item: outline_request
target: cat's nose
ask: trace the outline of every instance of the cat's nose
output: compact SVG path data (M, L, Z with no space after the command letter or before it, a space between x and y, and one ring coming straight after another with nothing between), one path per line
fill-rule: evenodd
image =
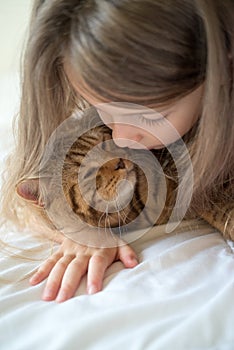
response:
M116 170L123 169L125 168L125 164L122 158L120 158L116 165L114 169Z

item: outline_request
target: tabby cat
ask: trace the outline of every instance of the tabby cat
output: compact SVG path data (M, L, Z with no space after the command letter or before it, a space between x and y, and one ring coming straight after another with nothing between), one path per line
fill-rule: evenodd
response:
M22 180L17 187L17 193L24 199L36 206L40 215L47 224L54 226L54 221L50 216L50 207L56 214L56 221L64 217L64 210L61 204L61 197L64 196L66 204L79 220L95 227L112 227L132 229L167 223L171 215L175 203L178 184L178 179L174 162L166 148L153 151L121 149L115 145L112 139L111 129L104 125L98 125L82 134L68 149L60 167L61 177L50 182L45 170L40 179L40 187L38 177ZM234 201L224 203L213 203L213 210L207 211L203 208L197 213L189 211L183 219L201 218L223 233L226 238L234 240ZM148 170L147 177L145 173L147 169L143 169L129 157L129 152L137 153L136 159L146 159L148 154L155 156L163 170L163 180L158 173ZM50 172L58 162L57 158L49 157ZM94 148L98 149L93 158L87 158L89 152ZM60 180L62 192L55 187ZM63 222L55 227L65 226L67 222ZM54 155L59 153L57 147ZM60 142L64 147L64 141ZM86 163L82 163L86 157ZM77 181L80 175L80 182ZM100 153L102 158L100 162ZM60 171L56 169L55 173ZM112 156L108 158L108 154Z

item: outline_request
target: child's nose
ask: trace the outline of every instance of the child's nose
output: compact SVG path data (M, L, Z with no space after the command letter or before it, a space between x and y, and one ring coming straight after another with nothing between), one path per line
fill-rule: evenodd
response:
M138 148L142 148L139 144L143 137L143 136L139 131L138 129L131 126L131 127L127 125L124 124L114 123L110 126L112 130L112 137L116 145L120 147Z

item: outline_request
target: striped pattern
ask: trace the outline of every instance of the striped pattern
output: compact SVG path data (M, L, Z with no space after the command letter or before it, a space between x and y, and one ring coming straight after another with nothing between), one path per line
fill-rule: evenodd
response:
M84 158L91 149L104 141L111 140L111 130L105 126L98 126L82 135L72 146L66 156L63 168L62 178L63 186L63 190L68 203L74 212L85 222L96 227L107 227L105 226L118 227L127 224L133 220L141 213L145 206L147 189L148 190L146 178L143 172L136 164L132 164L132 170L125 168L115 169L120 159L117 158L112 161L108 162L99 168L95 182L96 186L95 188L91 185L94 181L95 172L92 165L87 170L83 179L84 183L85 193L89 192L90 203L88 204L83 197L77 182L79 168ZM108 212L97 210L89 204L97 205L97 192L101 193L104 198L108 201L112 201L116 194L117 186L118 182L126 178L130 172L132 172L134 191L132 198L129 204L123 208L118 209L118 202L116 202L116 208L115 212ZM144 220L149 223L149 219L146 213ZM128 167L131 162L128 159ZM108 148L108 145L102 148Z

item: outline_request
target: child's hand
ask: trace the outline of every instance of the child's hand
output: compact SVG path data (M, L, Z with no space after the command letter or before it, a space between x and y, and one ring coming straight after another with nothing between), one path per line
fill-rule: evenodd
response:
M47 259L29 281L31 285L36 285L48 277L47 283L43 293L42 299L46 301L51 301L56 299L57 302L62 302L74 296L83 275L87 274L87 290L90 295L101 290L104 274L107 268L115 261L120 260L126 268L131 268L137 265L137 258L135 253L132 248L125 244L114 248L94 248L81 245L65 237L59 249L59 250Z

